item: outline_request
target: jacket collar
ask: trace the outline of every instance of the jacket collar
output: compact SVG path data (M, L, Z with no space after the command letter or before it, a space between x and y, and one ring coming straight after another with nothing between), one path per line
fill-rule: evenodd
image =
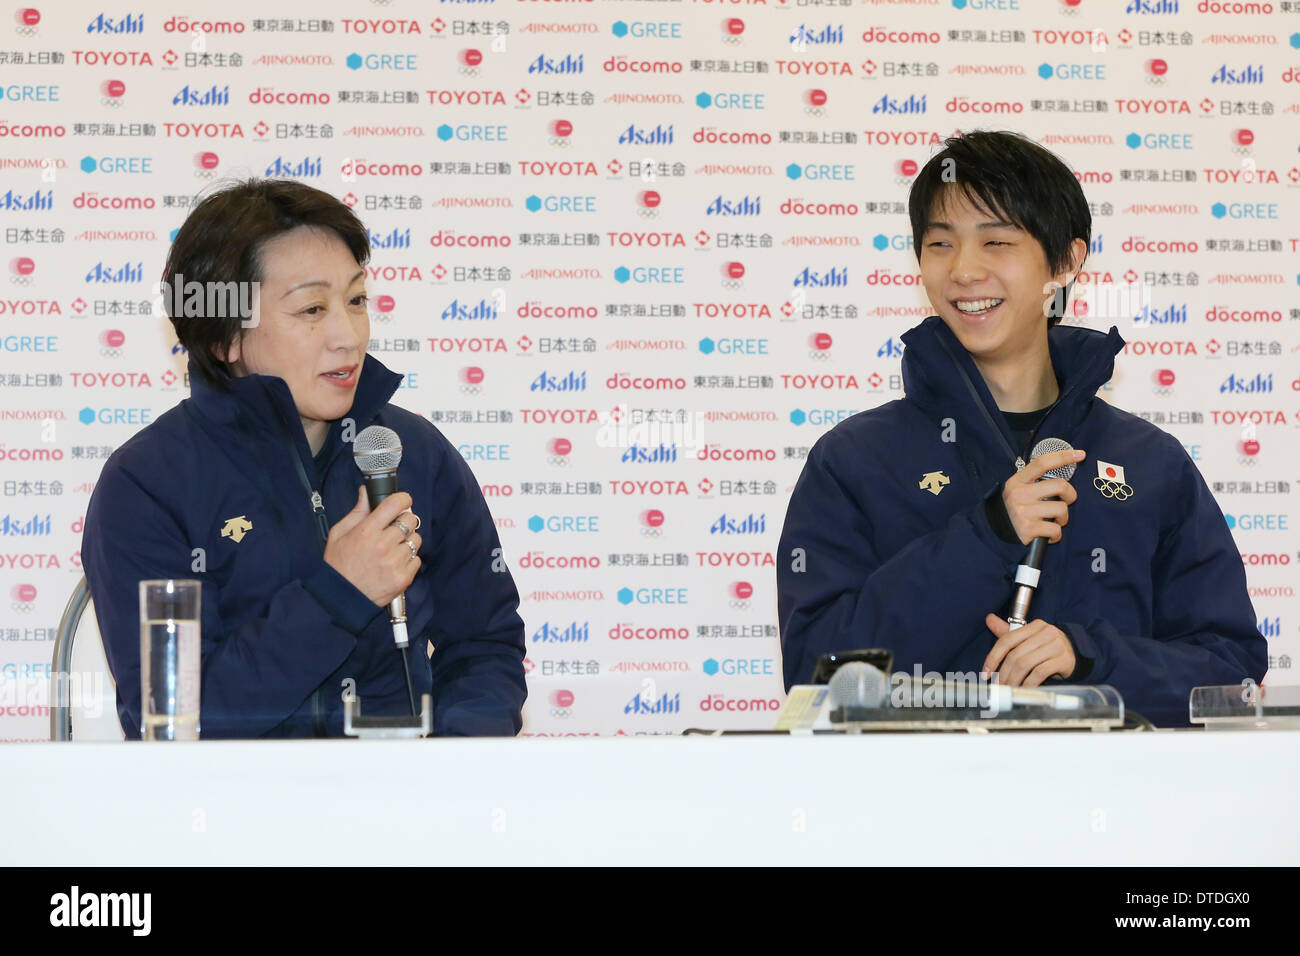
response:
M980 429L989 420L1010 442L1010 431L973 359L939 316L931 316L900 336L906 347L901 363L905 396L927 412L956 416ZM1070 433L1088 413L1098 388L1113 376L1114 357L1126 344L1115 326L1106 332L1059 324L1047 331L1051 362L1060 386L1060 396L1043 421L1044 433L1052 433L1069 440Z
M192 357L189 361L190 399L201 415L217 427L282 439L286 425L304 462L310 462L312 458L301 421L287 383L278 376L252 374L240 377L224 377L229 389L224 391L202 379ZM357 432L370 423L395 392L402 377L368 353L364 359L353 404L346 416L354 421ZM332 459L342 444L337 423L332 423L322 453L326 462Z

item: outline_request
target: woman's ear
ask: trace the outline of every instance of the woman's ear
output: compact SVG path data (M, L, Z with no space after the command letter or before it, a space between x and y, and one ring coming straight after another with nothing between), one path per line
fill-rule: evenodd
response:
M231 367L232 372L238 365L242 356L241 336L237 334L228 345L217 343L212 344L210 351L215 358Z

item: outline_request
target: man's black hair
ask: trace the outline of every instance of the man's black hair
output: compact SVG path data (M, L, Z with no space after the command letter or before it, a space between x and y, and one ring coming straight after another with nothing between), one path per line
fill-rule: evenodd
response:
M262 250L267 242L299 227L308 226L334 233L344 242L360 266L366 265L370 255L368 232L349 207L328 193L293 180L251 178L233 183L207 195L190 211L169 250L162 279L170 289L176 276L184 287L196 281L205 289L212 283L263 281ZM215 346L223 354L243 332L240 316L221 310L224 315L175 315L173 306L181 296L179 288L164 296L164 304L179 340L193 358L200 376L218 388L227 388L231 372L228 364L213 354ZM195 310L187 303L186 313Z
M1020 134L1007 131L974 131L946 139L943 150L930 159L915 178L908 197L915 253L920 261L924 229L949 188L955 185L977 209L1019 226L1040 243L1052 275L1065 270L1070 264L1070 245L1076 237L1091 242L1091 212L1077 178L1065 163L1053 153ZM1073 281L1055 294L1048 316L1049 329L1061 320Z

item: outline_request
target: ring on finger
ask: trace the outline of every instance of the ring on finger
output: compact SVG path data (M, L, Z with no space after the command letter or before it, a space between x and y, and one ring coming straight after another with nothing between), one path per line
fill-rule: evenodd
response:
M413 542L407 540L403 542L408 546L410 553L410 559L413 560L417 558L417 549Z
M411 514L415 521L415 525L412 530L418 531L421 526L421 520L418 515L408 511L407 513Z
M413 529L409 529L399 518L394 520L394 524L398 526L402 532L404 539L408 538Z

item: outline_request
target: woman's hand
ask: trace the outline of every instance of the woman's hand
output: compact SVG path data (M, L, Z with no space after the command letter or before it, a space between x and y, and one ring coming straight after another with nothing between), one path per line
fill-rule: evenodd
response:
M402 491L388 496L372 513L364 486L360 486L357 505L330 529L323 559L378 606L386 606L410 585L422 565L416 554L423 540L413 529L419 527L419 518L405 515L412 503L410 495ZM407 534L398 525L398 519L409 529Z

